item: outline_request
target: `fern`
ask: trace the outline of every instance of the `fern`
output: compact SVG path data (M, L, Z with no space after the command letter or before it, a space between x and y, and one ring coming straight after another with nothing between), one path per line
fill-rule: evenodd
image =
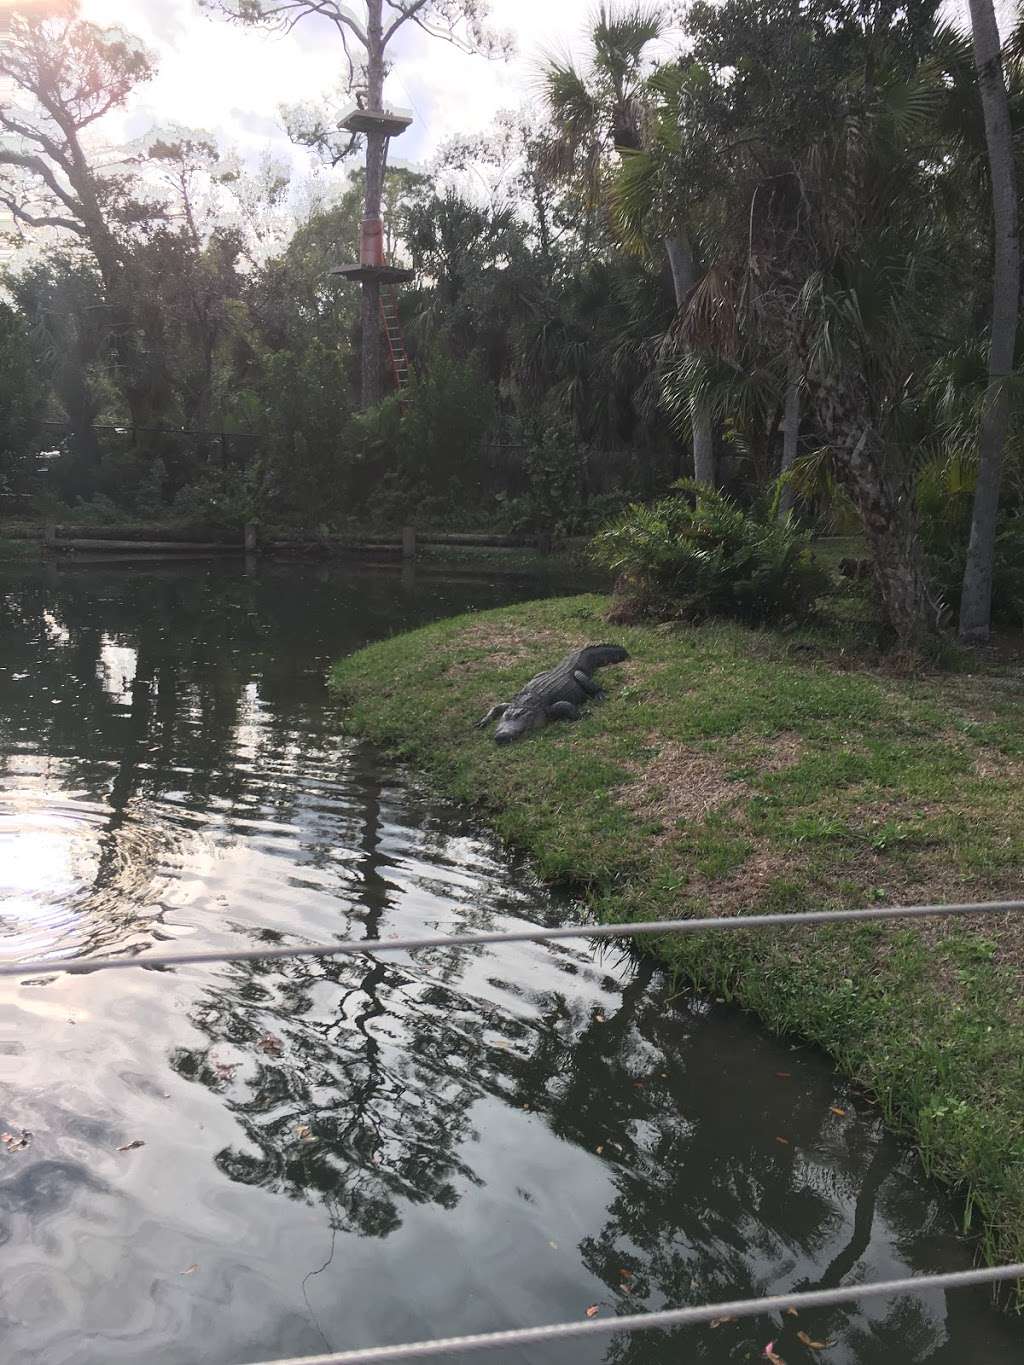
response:
M595 561L620 576L624 591L650 614L698 619L709 616L728 616L754 623L804 616L828 587L827 576L812 562L807 537L791 518L780 522L769 507L747 510L724 494L687 480L680 482L675 495L649 505L633 504L621 519L597 535L590 550Z

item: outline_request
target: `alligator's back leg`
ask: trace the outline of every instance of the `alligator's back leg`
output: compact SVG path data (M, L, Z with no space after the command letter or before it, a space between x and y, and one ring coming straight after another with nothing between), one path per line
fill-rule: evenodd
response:
M547 719L562 719L576 721L580 719L581 713L578 707L569 701L562 700L554 703L547 708Z
M575 681L586 694L596 700L604 700L607 695L592 677L580 670L575 670L573 676Z
M476 728L484 728L489 724L503 716L508 707L509 703L500 703L492 707L476 724Z

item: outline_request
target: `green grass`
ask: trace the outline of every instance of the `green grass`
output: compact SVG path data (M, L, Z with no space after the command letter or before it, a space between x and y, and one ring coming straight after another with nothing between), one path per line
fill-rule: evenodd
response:
M474 803L501 836L530 852L542 876L575 887L605 920L1018 897L1024 853L1024 717L1019 686L985 675L898 676L836 669L826 658L794 658L791 640L720 623L689 629L607 627L601 620L604 599L589 596L536 603L448 620L368 648L336 665L332 683L347 700L350 727L427 770L448 795ZM1011 922L988 916L983 923L949 920L903 925L664 938L655 948L671 968L757 1012L770 1027L816 1042L875 1096L889 1122L914 1137L927 1170L959 1189L967 1228L980 1233L989 1259L1024 1259L1024 934ZM514 746L499 748L471 722L567 649L605 638L625 643L634 661L602 674L610 699L575 725L552 725Z

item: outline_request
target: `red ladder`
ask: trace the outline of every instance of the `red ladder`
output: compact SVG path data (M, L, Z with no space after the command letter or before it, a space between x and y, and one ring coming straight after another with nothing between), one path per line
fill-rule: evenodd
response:
M380 293L380 306L396 388L400 396L404 396L410 383L411 373L409 361L402 333L396 291L390 287L382 287Z

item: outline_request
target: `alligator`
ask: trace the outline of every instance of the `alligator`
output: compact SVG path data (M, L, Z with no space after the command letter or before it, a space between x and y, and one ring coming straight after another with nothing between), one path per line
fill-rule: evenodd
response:
M587 646L570 654L553 668L534 677L508 702L495 705L477 723L477 728L484 728L497 719L494 740L500 744L507 743L554 719L579 720L580 706L587 698L603 701L605 694L591 676L597 668L626 661L630 656L622 646L605 644Z

